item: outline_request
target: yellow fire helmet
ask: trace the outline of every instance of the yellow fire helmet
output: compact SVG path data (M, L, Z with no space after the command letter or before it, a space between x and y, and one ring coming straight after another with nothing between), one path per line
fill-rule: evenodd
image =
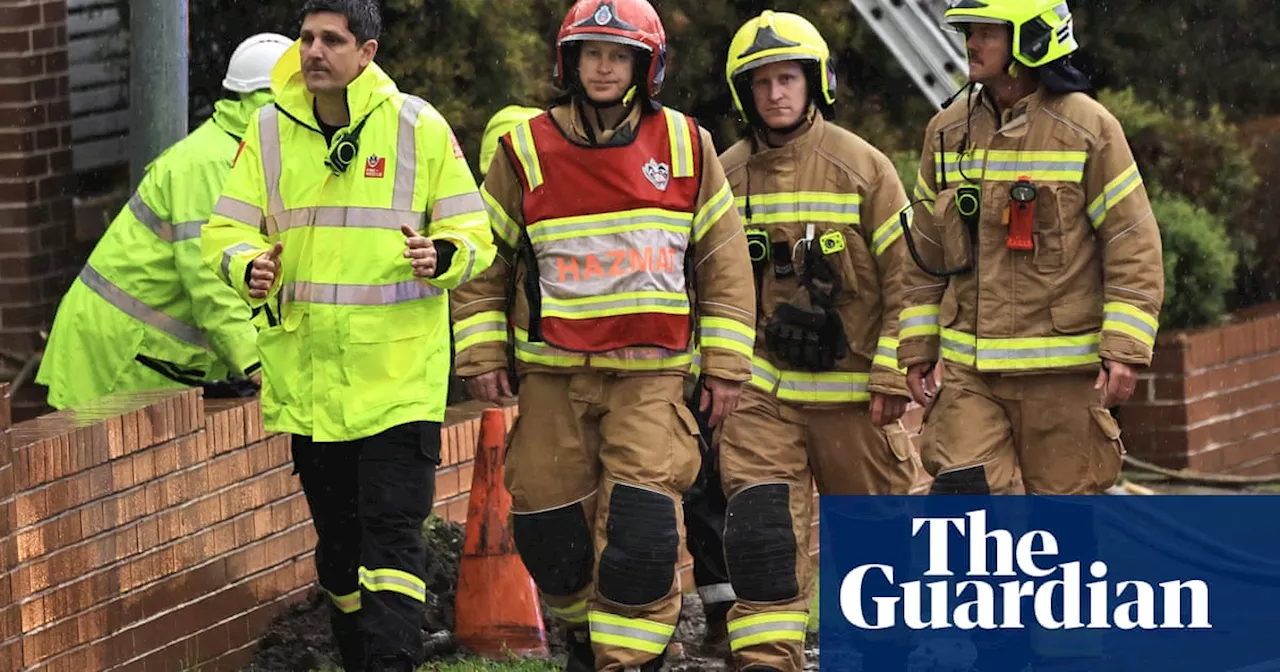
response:
M483 133L480 151L479 166L482 175L486 175L490 165L497 151L499 138L514 128L517 124L535 117L543 111L537 108L509 105L501 109L490 118Z
M971 23L1006 24L1012 26L1012 57L1025 66L1035 68L1057 60L1076 51L1079 47L1074 35L1072 14L1064 0L959 0L945 12L945 23L960 28Z
M739 28L729 46L726 68L726 77L736 110L748 123L757 124L759 117L755 111L750 89L749 74L751 70L770 63L792 60L803 61L808 80L810 98L818 103L824 114L830 117L836 98L836 77L829 47L819 31L811 22L794 13L766 10L757 17L750 19Z

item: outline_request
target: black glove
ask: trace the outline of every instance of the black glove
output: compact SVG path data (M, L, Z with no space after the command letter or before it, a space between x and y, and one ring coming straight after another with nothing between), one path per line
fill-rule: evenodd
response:
M228 379L209 382L202 384L204 398L242 398L255 396L259 391L259 386L250 379L234 377Z

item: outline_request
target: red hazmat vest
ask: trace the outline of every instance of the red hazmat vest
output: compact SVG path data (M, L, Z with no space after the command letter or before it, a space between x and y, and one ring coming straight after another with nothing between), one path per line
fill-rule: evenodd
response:
M628 347L658 347L682 351L689 347L691 331L686 262L701 179L702 150L697 128L687 116L664 107L660 113L643 115L636 137L625 146L589 147L570 141L548 113L516 127L503 142L521 168L523 218L527 261L536 264L536 296L530 296L530 341L539 331L545 343L564 350L597 353Z

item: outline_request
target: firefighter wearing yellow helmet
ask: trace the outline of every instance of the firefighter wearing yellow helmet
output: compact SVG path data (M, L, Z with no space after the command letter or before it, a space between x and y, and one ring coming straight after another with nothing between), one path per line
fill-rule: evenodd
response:
M738 670L801 671L812 574L808 555L813 480L823 494L908 494L916 473L910 440L898 420L910 397L896 355L903 243L900 216L909 202L891 160L864 139L828 121L836 103L836 78L828 45L811 22L793 13L766 11L739 28L728 50L726 77L735 106L748 127L745 137L720 156L752 251L759 306L751 381L721 430L719 453L728 507L725 542L730 579L738 600L729 612L728 633ZM897 670L905 666L905 648L898 647Z
M946 12L946 21L965 33L971 73L964 104L951 104L935 116L926 130L915 194L917 204L912 236L919 259L907 267L899 359L908 369L914 397L930 406L921 453L936 493L1003 493L1012 490L1017 466L1028 492L1046 494L1096 494L1111 486L1120 469L1122 449L1118 426L1107 409L1122 403L1133 393L1137 371L1150 363L1164 287L1160 236L1142 179L1117 119L1089 94L1089 82L1067 59L1078 47L1068 6L1056 0L961 0ZM928 373L940 359L946 362L939 391Z

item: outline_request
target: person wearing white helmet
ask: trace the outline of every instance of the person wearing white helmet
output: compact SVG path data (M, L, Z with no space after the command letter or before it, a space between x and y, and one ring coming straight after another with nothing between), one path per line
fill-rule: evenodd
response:
M138 189L114 218L59 305L36 381L48 387L48 404L58 409L76 406L110 393L201 386L208 396L255 394L258 363L255 323L274 319L268 314L257 315L201 261L200 228L207 221L239 150L246 126L256 108L271 102L270 70L294 40L274 33L261 33L244 40L232 54L223 84L224 94L215 104L212 116L150 163Z

